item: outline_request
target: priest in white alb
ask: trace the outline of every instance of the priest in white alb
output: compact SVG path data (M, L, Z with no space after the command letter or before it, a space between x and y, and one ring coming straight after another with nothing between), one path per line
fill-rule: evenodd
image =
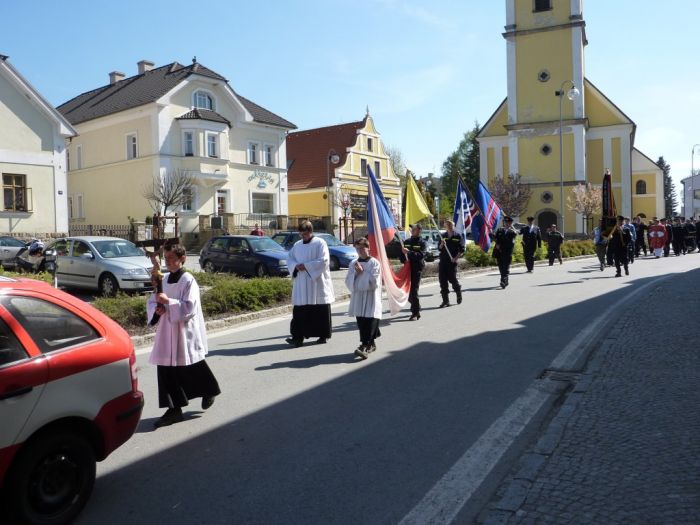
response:
M301 240L297 241L289 252L288 265L292 274L293 287L292 296L293 311L290 329L291 335L286 341L296 347L302 346L305 338L318 337L317 344L326 343L331 336L332 327L331 320L331 305L335 300L330 271L330 257L328 247L323 240L313 235L313 227L310 221L303 221L299 228Z

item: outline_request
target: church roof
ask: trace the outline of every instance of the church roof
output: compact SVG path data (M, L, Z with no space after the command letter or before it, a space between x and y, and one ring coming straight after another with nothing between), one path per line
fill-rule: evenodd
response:
M348 149L353 147L357 140L358 131L364 128L366 124L366 118L361 121L289 133L287 137L286 148L288 163L288 186L290 190L308 189L327 186L329 173L332 178L334 168L345 164L348 153ZM340 155L339 164L329 166L328 157L334 153Z

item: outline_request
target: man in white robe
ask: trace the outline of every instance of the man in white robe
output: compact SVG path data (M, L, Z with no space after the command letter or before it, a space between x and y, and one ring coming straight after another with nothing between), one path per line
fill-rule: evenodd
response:
M363 359L367 359L368 355L376 350L375 339L381 335L379 328L379 322L382 316L381 287L381 278L380 265L378 260L370 256L369 249L369 242L365 237L354 243L358 253L358 258L354 259L349 266L345 282L352 295L348 310L349 315L355 316L360 334L360 345L353 353Z
M158 290L147 301L147 315L152 324L157 324L154 346L149 358L149 363L157 366L159 406L167 409L163 416L154 423L155 427L167 426L183 420L182 407L187 406L190 399L202 397L202 410L209 408L220 391L218 384L205 359L208 350L205 324L201 304L198 284L192 275L184 271L185 249L180 245L166 246L165 261L169 272L163 277L162 291Z
M291 335L286 341L296 347L302 346L305 338L318 337L317 344L324 344L331 336L331 305L335 300L330 271L330 259L328 247L322 239L313 236L313 225L308 221L304 221L299 228L301 240L297 241L289 252L288 265L292 272L293 286L292 296L293 312L290 329Z

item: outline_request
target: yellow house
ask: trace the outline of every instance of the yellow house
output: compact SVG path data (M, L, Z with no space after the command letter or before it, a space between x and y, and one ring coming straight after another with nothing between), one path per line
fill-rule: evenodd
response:
M194 183L185 201L175 212L180 214L182 233L195 232L199 227L199 217L236 213L236 225L287 214L287 185L286 136L293 124L235 92L224 77L194 60L187 66L175 62L156 68L152 62L143 60L137 63L137 74L127 78L120 72L110 72L110 83L82 94L61 105L58 109L78 130L80 136L69 144L70 161L68 179L71 208L71 222L104 225L127 224L129 216L142 221L154 212L143 194L153 180L167 177L172 173L185 172L193 177Z
M592 83L584 75L584 50L587 43L581 0L506 0L506 26L503 34L507 44L507 96L479 133L481 180L488 185L497 177L518 174L534 190L525 214L534 216L541 227L556 223L568 233L582 233L587 229L580 215L568 209L566 201L573 186L584 182L600 185L605 169L610 169L618 212L624 215L663 216L663 172L646 156L634 148L636 124Z
M10 63L7 56L0 55L0 171L3 187L3 205L0 209L0 232L17 236L45 236L49 234L64 234L68 232L66 165L65 140L77 134L73 128Z
M377 178L387 203L400 225L401 195L400 179L394 172L380 137L369 111L363 120L344 124L289 133L287 140L287 155L289 162L289 215L294 216L313 216L325 218L337 227L345 217L351 219L355 229L366 227L367 215L367 167L371 169Z

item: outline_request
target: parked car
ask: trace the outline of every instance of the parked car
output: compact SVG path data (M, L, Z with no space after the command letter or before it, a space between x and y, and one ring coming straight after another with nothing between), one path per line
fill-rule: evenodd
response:
M10 236L0 236L0 264L5 269L13 269L17 267L16 258L19 251L27 246L27 243Z
M317 233L313 234L325 241L329 248L330 262L330 269L334 271L343 267L347 268L352 260L357 257L357 250L352 246L347 245L331 234L327 233ZM301 238L299 232L289 231L287 232L279 232L271 238L287 251Z
M287 263L287 252L277 243L267 236L233 235L212 237L200 251L200 267L207 272L228 271L239 275L263 277L267 275L278 276L285 276L289 275Z
M429 262L433 261L437 258L439 258L439 244L441 237L440 230L433 230L423 229L421 235L426 244L426 252L425 259Z
M97 290L103 295L111 296L120 290L152 290L152 284L150 278L152 266L150 259L145 256L145 252L130 241L114 237L88 236L80 236L57 239L46 247L55 250L57 257L57 268L56 277L59 286L83 288Z
M63 524L72 521L84 507L91 493L95 479L96 462L104 459L133 435L142 413L143 395L138 389L136 359L132 343L127 333L116 323L88 304L38 280L0 278L0 510L2 523Z

